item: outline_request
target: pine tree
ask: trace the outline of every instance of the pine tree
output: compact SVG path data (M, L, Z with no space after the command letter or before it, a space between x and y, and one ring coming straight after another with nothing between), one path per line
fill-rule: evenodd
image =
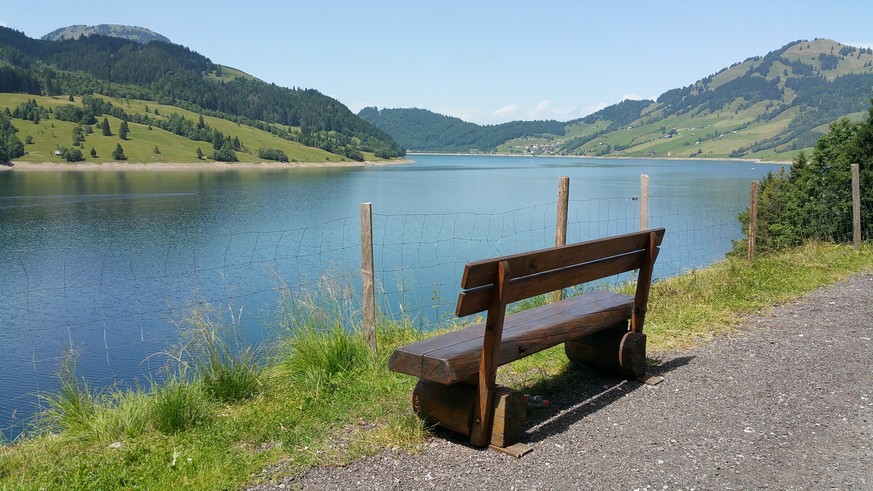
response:
M119 130L119 137L123 140L127 140L128 132L129 131L128 124L126 120L122 120Z
M104 117L101 127L103 136L111 136L112 134L109 125L108 119Z
M118 143L112 155L114 160L126 160L127 158L124 153L122 146Z

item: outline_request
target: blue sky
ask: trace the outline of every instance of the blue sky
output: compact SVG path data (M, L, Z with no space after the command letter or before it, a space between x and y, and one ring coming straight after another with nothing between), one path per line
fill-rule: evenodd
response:
M355 112L365 106L392 107L420 107L485 125L520 119L574 119L626 98L654 98L669 89L687 85L735 62L771 51L797 39L829 38L847 44L873 47L873 3L868 0L830 1L624 1L500 1L332 0L243 2L150 0L141 2L90 0L84 2L0 0L0 24L37 38L57 28L74 24L129 24L147 27L222 64L235 67L280 86L313 88L339 100Z

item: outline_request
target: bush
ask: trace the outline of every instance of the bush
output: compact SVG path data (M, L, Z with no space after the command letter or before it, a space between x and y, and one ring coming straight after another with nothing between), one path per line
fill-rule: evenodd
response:
M267 160L283 162L288 162L289 160L287 155L281 150L274 149L270 148L259 148L258 153L259 158Z
M65 151L63 157L69 162L79 162L85 160L83 154L79 148L72 148Z

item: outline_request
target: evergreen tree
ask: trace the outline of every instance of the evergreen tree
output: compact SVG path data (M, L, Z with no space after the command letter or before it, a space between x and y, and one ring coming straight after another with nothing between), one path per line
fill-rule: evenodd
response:
M124 153L122 146L118 143L112 155L114 160L122 161L127 159L126 155Z
M119 137L123 140L127 140L128 132L129 131L128 124L126 120L122 120L119 130Z
M93 146L90 150L90 155L92 158L96 158L97 157L97 153L94 147Z
M852 239L851 164L859 164L861 177L862 203L873 203L873 187L867 183L873 182L873 106L862 123L843 118L831 124L829 132L820 138L810 156L801 151L790 170L768 174L761 182L759 187L756 244L758 252L802 244L805 240L848 241ZM862 236L869 237L873 232L873 210L862 205ZM750 217L748 207L739 217L747 236ZM735 243L734 252L740 254L747 249L748 241L744 239Z
M238 158L232 147L232 144L229 139L226 139L220 149L213 153L212 159L223 162L237 162Z
M202 160L204 157L204 155L200 147L197 147L196 154L196 156L198 160Z
M101 127L103 136L111 136L112 134L109 125L108 119L104 117Z

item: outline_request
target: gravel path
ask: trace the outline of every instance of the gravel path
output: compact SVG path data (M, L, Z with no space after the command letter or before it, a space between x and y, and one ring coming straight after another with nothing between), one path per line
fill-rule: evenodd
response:
M648 373L666 377L660 385L652 386L593 375L581 370L567 376L583 379L578 392L566 391L529 417L522 441L535 449L521 460L493 451L479 451L458 440L433 438L419 456L387 451L340 468L314 468L305 477L251 489L498 489L626 489L630 490L701 489L873 489L873 373L869 363L873 347L873 274L866 273L814 292L796 301L751 317L735 333L688 352L669 354Z

